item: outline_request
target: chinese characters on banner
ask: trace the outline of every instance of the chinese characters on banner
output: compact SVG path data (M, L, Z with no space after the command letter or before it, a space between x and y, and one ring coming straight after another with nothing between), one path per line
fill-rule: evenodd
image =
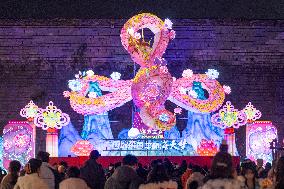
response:
M168 140L162 139L164 140L152 139L143 139L129 140L125 140L121 139L123 140L107 140L108 144L108 149L105 150L116 151L156 151L171 150L173 149L181 151L185 149L186 147L187 142L184 140Z

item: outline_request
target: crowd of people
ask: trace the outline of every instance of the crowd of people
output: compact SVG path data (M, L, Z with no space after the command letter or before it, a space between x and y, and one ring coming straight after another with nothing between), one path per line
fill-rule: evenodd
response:
M272 189L284 189L284 156L271 164L267 163L263 168L263 160L259 159L256 163L248 159L242 162L240 166L234 167L231 155L222 150L215 155L210 169L196 165L188 164L185 160L180 165L174 164L167 159L159 159L152 161L150 165L143 165L138 162L138 158L132 155L126 155L121 162L110 164L108 168L104 169L97 161L100 156L99 151L93 150L90 154L89 158L81 168L74 166L70 166L65 162L61 162L57 165L50 166L49 161L49 153L40 151L36 158L30 159L21 171L21 165L19 161L11 161L9 167L8 173L1 181L0 189L259 189L263 188Z

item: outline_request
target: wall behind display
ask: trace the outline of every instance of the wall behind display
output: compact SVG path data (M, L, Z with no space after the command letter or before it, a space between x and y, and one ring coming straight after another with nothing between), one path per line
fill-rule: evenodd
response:
M80 20L18 21L0 20L0 123L1 129L10 120L21 120L19 112L31 99L40 107L45 107L51 99L60 108L70 115L72 122L79 131L83 124L83 116L74 112L71 108L68 100L63 97L62 92L67 89L67 81L74 78L74 74L83 69L93 69L96 74L108 76L114 71L122 73L122 79L132 79L134 66L128 54L123 48L120 41L120 30L126 20L112 20L98 19L96 20ZM284 69L283 42L284 36L283 21L256 20L248 21L192 20L184 19L180 20L173 20L176 37L169 45L164 57L169 61L168 69L174 77L180 77L184 69L190 68L196 73L203 73L209 68L217 69L220 73L219 82L230 86L233 92L227 97L237 109L242 109L249 101L263 113L262 120L272 120L274 125L278 127L279 138L283 139L284 132L283 127L284 121L283 117L284 111ZM122 128L131 127L131 115L132 101L125 105L110 112L111 127L115 138ZM237 134L237 146L240 153L244 156L245 144L245 129L241 128ZM45 148L45 137L42 130L38 130L37 150ZM180 118L177 122L180 131L186 126L186 121ZM168 108L173 110L176 106L171 103L167 103ZM179 118L186 117L186 111Z

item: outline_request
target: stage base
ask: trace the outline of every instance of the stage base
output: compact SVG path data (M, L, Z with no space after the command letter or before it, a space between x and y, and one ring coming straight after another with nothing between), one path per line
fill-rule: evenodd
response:
M201 166L205 166L210 167L213 159L213 157L209 156L139 156L138 158L139 162L143 165L150 165L150 164L152 160L168 158L171 162L181 164L182 160L186 160L188 164L189 163L190 163ZM50 160L50 164L58 163L61 161L65 161L67 162L69 166L82 166L84 163L88 158L89 157L52 157ZM98 159L98 162L105 168L107 168L110 163L114 163L123 161L122 160L123 156L103 156ZM240 157L238 156L234 156L233 159L234 166L239 165L240 161Z

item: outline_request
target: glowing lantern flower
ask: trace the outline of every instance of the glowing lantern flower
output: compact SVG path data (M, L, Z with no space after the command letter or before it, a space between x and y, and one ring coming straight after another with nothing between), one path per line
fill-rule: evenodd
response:
M86 73L86 75L90 77L94 76L94 72L92 70L88 70Z
M187 93L187 89L183 87L180 87L179 91L181 92L179 93L186 95Z
M88 95L89 98L97 98L97 93L95 92L90 92Z
M168 122L169 120L169 116L166 114L164 113L159 116L159 120L163 122Z
M174 109L174 113L179 114L183 113L182 112L182 109L179 107L178 107Z
M172 40L175 38L176 34L177 33L173 30L171 30L169 34L169 38Z
M161 73L167 73L168 71L167 67L165 66L161 66L160 69Z
M182 77L187 78L191 78L193 75L193 71L191 69L187 69L183 71L182 76Z
M134 29L133 28L129 28L128 27L127 32L130 36L134 36Z
M220 111L212 116L211 120L214 125L219 127L223 129L232 127L234 128L238 128L241 126L246 124L247 123L247 119L246 115L243 111L239 111L236 109L234 107L231 103L230 101L227 101L223 108L219 110Z
M70 97L71 93L69 91L65 91L64 90L63 95L65 98Z
M70 121L70 118L68 114L62 113L62 111L55 106L54 106L52 101L50 101L49 104L50 105L45 108L47 109L40 109L40 110L36 116L35 115L34 124L38 127L42 127L42 129L47 130L48 128L52 128L61 129L63 125L64 126L68 125Z
M262 116L261 112L254 107L251 103L250 101L243 110L245 113L249 122L254 121L258 119Z
M119 80L121 78L121 74L118 72L114 72L109 76L114 80Z
M68 83L68 87L73 91L80 91L81 90L83 86L81 82L80 81L76 79L77 80L69 80Z
M93 145L88 141L84 140L79 140L81 141L78 141L72 146L71 151L72 152L76 155L79 156L89 156L90 152L94 149Z
M206 74L209 79L217 79L219 75L219 72L217 70L213 69L208 69L208 72L207 70Z
M4 142L3 146L5 150L9 150L12 146L12 143L9 141L4 141Z
M33 119L37 113L39 109L37 105L35 105L33 101L30 101L22 110L21 108L20 114L21 116L26 118L29 119Z
M168 19L165 19L164 23L166 28L168 29L172 29L172 26L173 24L171 20L167 18Z
M224 91L226 94L230 94L231 93L231 89L230 86L228 86L224 85L223 87Z
M29 136L22 133L21 133L17 135L16 135L13 140L14 143L16 147L20 148L24 148L25 147L29 144L30 138Z
M139 130L137 128L133 128L133 126L128 132L128 134L129 138L133 139L137 138L140 134Z
M190 89L189 94L192 98L197 98L198 96L199 95L195 92L197 91L191 90Z
M198 155L203 156L213 156L217 153L218 149L217 145L215 144L214 144L213 140L208 140L202 139L199 146L197 147L197 151Z
M134 38L138 40L141 39L141 34L137 32L134 34Z

